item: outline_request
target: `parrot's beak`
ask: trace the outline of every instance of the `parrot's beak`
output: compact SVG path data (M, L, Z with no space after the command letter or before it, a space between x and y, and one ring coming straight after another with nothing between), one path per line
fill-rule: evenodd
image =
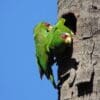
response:
M70 44L72 41L72 37L73 39L72 35L70 35L67 33L65 33L67 36L65 40L66 45L67 44Z
M65 43L68 44L69 42L69 45L72 41L72 38L69 36L65 39Z

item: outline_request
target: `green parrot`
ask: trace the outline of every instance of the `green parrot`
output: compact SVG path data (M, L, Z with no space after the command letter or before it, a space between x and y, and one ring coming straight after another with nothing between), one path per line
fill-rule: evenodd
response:
M40 73L40 77L42 80L42 76L45 75L47 78L48 79L51 81L54 87L55 88L56 88L56 84L54 80L54 78L51 67L54 62L54 60L51 53L49 52L47 52L47 47L46 49L47 41L48 41L47 38L48 33L52 28L52 26L51 25L47 23L42 22L38 24L34 29L34 37L36 48L36 53L37 61Z
M71 29L70 29L64 25L65 21L66 20L62 18L61 17L55 25L54 25L52 29L49 33L47 37L48 38L47 49L48 52L52 52L53 56L57 59L56 60L57 65L59 62L57 62L61 59L62 60L63 58L64 60L66 56L65 56L67 51L66 50L70 47L72 46L74 33L73 33ZM57 82L57 88L59 88L61 82L59 79Z
M71 44L72 42L72 38L73 34L71 30L64 25L65 19L61 18L60 18L57 23L53 26L50 25L50 24L43 22L39 23L34 29L34 37L36 48L36 52L37 62L39 67L40 75L40 76L42 80L42 76L45 75L47 78L48 79L51 81L55 89L56 87L57 89L57 86L55 82L52 70L52 66L55 62L55 53L61 53L65 50L66 46Z
M47 51L50 52L50 48L52 50L54 50L59 53L61 53L65 50L63 49L66 48L66 46L70 45L72 42L74 33L67 27L64 25L65 21L65 19L64 18L60 18L56 24L54 25L52 29L47 36L48 40L47 47Z

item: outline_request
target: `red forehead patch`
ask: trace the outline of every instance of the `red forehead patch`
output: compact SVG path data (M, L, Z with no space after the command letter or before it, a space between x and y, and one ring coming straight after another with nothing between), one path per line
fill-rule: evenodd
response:
M50 24L45 22L44 25L48 27L50 26Z

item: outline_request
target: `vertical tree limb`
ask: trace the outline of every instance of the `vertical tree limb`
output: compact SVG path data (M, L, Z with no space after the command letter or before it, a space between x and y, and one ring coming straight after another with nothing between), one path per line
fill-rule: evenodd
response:
M75 36L79 38L79 41L78 42L74 42L74 39L73 42L72 47L68 48L66 48L66 54L67 56L62 57L62 60L58 62L59 67L58 72L58 76L61 81L58 97L59 100L100 100L100 0L58 0L58 18L61 17L68 19L65 24L67 26L71 29L74 31L72 32L79 33Z

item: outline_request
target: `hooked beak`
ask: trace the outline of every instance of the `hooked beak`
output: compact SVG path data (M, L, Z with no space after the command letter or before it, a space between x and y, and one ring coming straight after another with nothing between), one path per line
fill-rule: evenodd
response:
M65 43L69 43L69 45L72 41L72 38L70 36L65 39Z
M65 33L67 36L65 40L66 45L68 43L69 45L72 41L72 37L73 39L72 35L70 35L67 33Z

